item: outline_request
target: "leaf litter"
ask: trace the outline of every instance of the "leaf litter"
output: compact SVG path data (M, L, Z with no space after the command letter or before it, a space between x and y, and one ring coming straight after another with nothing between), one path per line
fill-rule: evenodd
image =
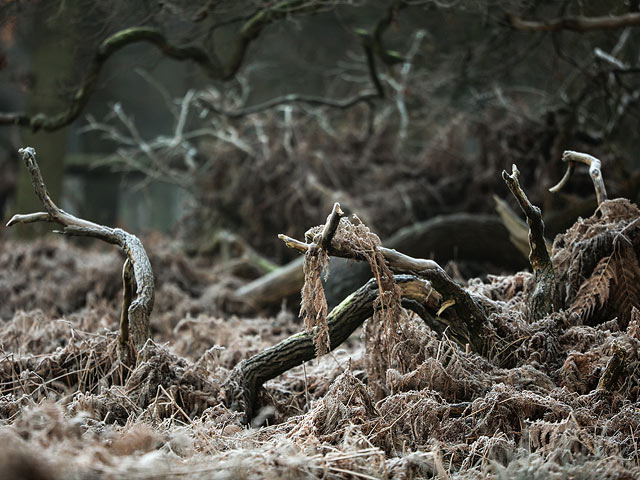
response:
M526 321L526 300L533 287L529 272L468 280L467 290L482 299L493 335L492 348L485 357L462 350L444 334L434 333L419 317L399 307L368 320L362 328L335 351L266 383L259 399L259 414L250 427L242 425L242 414L226 408L221 385L238 362L304 328L293 314L284 311L273 317L229 314L230 292L243 280L215 273L206 259L190 258L163 245L162 239L153 240L148 247L157 278L157 303L152 316L153 340L144 345L134 369L120 363L116 352L121 260L117 253L79 247L66 241L46 239L28 244L4 241L0 251L0 478L356 478L638 478L640 474L640 320L638 255L640 251L640 216L636 206L621 199L604 202L592 217L581 220L555 240L552 254L562 309L532 324ZM623 370L606 389L598 386L615 351L624 354Z

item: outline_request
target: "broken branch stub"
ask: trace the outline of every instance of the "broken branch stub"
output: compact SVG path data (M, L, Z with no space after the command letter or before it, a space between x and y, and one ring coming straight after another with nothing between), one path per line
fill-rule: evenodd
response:
M514 196L526 216L529 232L528 236L530 247L529 260L534 273L535 288L529 300L530 316L533 321L539 320L554 311L554 305L555 277L552 263L546 245L544 234L544 226L540 209L532 204L521 187L518 180L519 172L514 163L511 175L503 170L502 175L503 179Z
M121 247L127 256L123 271L123 284L125 291L123 295L123 310L127 311L126 320L121 317L121 343L127 343L129 336L139 351L150 336L149 318L154 304L154 284L152 268L142 242L136 236L118 228L111 228L78 218L58 208L50 197L36 161L36 153L33 148L27 147L19 151L30 175L35 193L47 211L28 214L16 214L7 222L7 227L17 224L45 221L63 225L63 230L54 232L68 235L93 237ZM136 287L136 299L131 301L134 283Z
M607 199L607 195L601 171L601 163L599 159L589 154L568 150L563 153L562 161L568 162L568 167L562 179L554 186L549 189L550 192L555 193L559 191L568 181L575 169L576 162L584 163L589 166L589 174L592 180L596 194L597 204L600 205Z

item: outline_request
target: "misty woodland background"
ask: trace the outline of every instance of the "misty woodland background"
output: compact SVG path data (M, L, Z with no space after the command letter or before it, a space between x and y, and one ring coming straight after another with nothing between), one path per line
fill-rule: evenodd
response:
M151 337L130 365L123 364L116 345L122 298L122 251L95 240L55 236L49 224L29 224L0 230L0 478L637 478L640 474L640 357L640 250L639 197L640 5L635 1L316 0L164 1L8 0L0 3L0 214L4 225L14 214L42 211L17 149L33 146L50 196L62 208L80 217L139 235L149 255L155 278L155 304L151 318ZM428 313L382 307L337 349L264 383L250 419L233 407L226 385L239 363L305 329L299 314L302 266L289 287L258 297L253 285L301 256L278 240L278 233L304 240L307 229L324 222L336 201L348 216L354 214L386 245L418 258L432 258L480 304L486 314L486 350L473 352L424 318L454 318L457 306L425 304ZM524 218L500 174L517 164L523 190L541 210L555 273L558 309L541 319L532 320L527 302L534 288L526 241L518 243L496 210L496 196ZM547 191L564 175L564 150L584 151L600 159L609 201L598 205L586 166L580 165L559 194ZM331 262L325 286L330 309L369 279L369 266Z

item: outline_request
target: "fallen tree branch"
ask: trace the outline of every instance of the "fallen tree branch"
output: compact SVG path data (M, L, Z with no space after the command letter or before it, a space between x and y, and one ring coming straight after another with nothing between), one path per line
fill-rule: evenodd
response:
M258 392L263 383L317 356L312 332L303 332L294 335L238 364L232 372L223 387L225 403L234 410L245 412L245 423L251 419ZM374 314L374 301L378 298L379 288L376 280L372 279L344 300L341 304L332 310L327 317L330 343L329 350L334 350L352 334L354 330ZM424 280L408 275L394 276L402 298L411 301L406 305L411 309L414 301L417 307L413 309L421 316L425 314L426 308L433 310L437 308L438 296Z
M544 235L544 226L540 209L531 203L522 189L518 181L519 171L514 163L511 176L504 169L501 176L515 197L526 216L529 229L528 239L530 246L529 260L534 273L535 288L529 299L530 316L533 321L539 320L554 311L554 305L555 277L552 263L548 252Z
M555 193L559 191L568 181L575 169L576 162L584 163L589 166L589 174L592 180L596 194L597 204L599 205L607 199L607 195L601 171L601 163L599 159L589 154L573 151L564 151L561 161L568 162L568 167L562 179L554 186L549 189L550 192Z
M150 262L141 241L135 236L119 228L111 228L78 218L58 208L49 196L46 187L36 160L36 151L32 148L28 147L19 150L23 160L31 177L33 187L36 195L43 205L46 211L28 214L16 214L7 222L7 227L17 224L45 221L59 224L63 226L62 230L55 233L98 238L106 242L120 246L127 256L123 270L123 282L124 286L123 301L123 310L127 311L126 321L121 320L121 344L126 343L130 335L135 346L139 351L150 336L149 317L153 308L154 298L154 280ZM131 293L133 289L133 281L137 287L135 300L131 301ZM133 275L131 279L131 269L133 269Z
M450 336L463 346L467 344L475 351L480 353L485 350L486 344L483 331L487 321L486 314L478 302L459 285L434 261L414 258L392 249L379 246L377 250L381 253L390 270L396 273L403 273L413 275L428 280L435 289L447 300L453 300L455 304L454 308L457 314L456 319L444 320L448 322ZM327 251L330 255L362 261L366 261L365 256L353 252L337 242L332 242ZM282 234L278 236L288 247L306 253L314 244L305 243Z
M616 16L587 17L583 16L568 16L540 22L524 20L518 16L512 14L508 17L511 27L517 30L527 32L553 32L561 30L569 30L582 33L597 30L608 30L640 25L640 13L629 13L624 15Z
M496 216L460 213L450 215L440 216L408 226L400 230L383 242L387 247L396 249L417 257L432 255L436 261L444 261L455 254L457 259L489 262L503 268L516 270L527 266L526 257L529 252L526 223L522 222L524 226L524 249L522 255L509 239L510 231L504 227L503 222ZM251 308L258 309L271 305L278 307L283 299L299 293L304 281L303 268L303 258L301 257L239 288L235 293L236 297ZM332 274L325 286L325 291L329 307L335 306L343 299L370 278L371 272L367 266L355 264L340 263L334 257L331 261L330 270Z

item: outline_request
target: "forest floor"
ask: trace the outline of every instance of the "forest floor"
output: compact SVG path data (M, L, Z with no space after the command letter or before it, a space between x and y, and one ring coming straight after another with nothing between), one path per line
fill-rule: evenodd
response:
M396 352L403 359L388 369L373 343L364 338L370 326L358 330L337 350L266 383L260 396L258 414L249 427L242 424L242 415L224 407L222 385L236 363L303 329L297 315L285 309L273 316L231 315L232 292L244 282L203 258L190 258L167 246L162 237L144 239L156 277L156 302L151 319L153 340L144 347L132 372L117 361L116 344L120 312L122 255L111 247L80 247L77 243L49 237L29 243L5 239L0 245L0 479L203 478L505 478L640 478L640 404L638 400L640 313L633 307L626 326L613 318L603 323L588 325L575 312L561 311L534 325L523 326L520 311L529 273L471 281L468 288L491 299L511 317L494 312L496 326L503 317L522 330L522 347L510 361L500 363L462 349L430 330L418 316L405 312L397 324ZM615 389L598 389L598 383L615 347L626 351L624 374Z

